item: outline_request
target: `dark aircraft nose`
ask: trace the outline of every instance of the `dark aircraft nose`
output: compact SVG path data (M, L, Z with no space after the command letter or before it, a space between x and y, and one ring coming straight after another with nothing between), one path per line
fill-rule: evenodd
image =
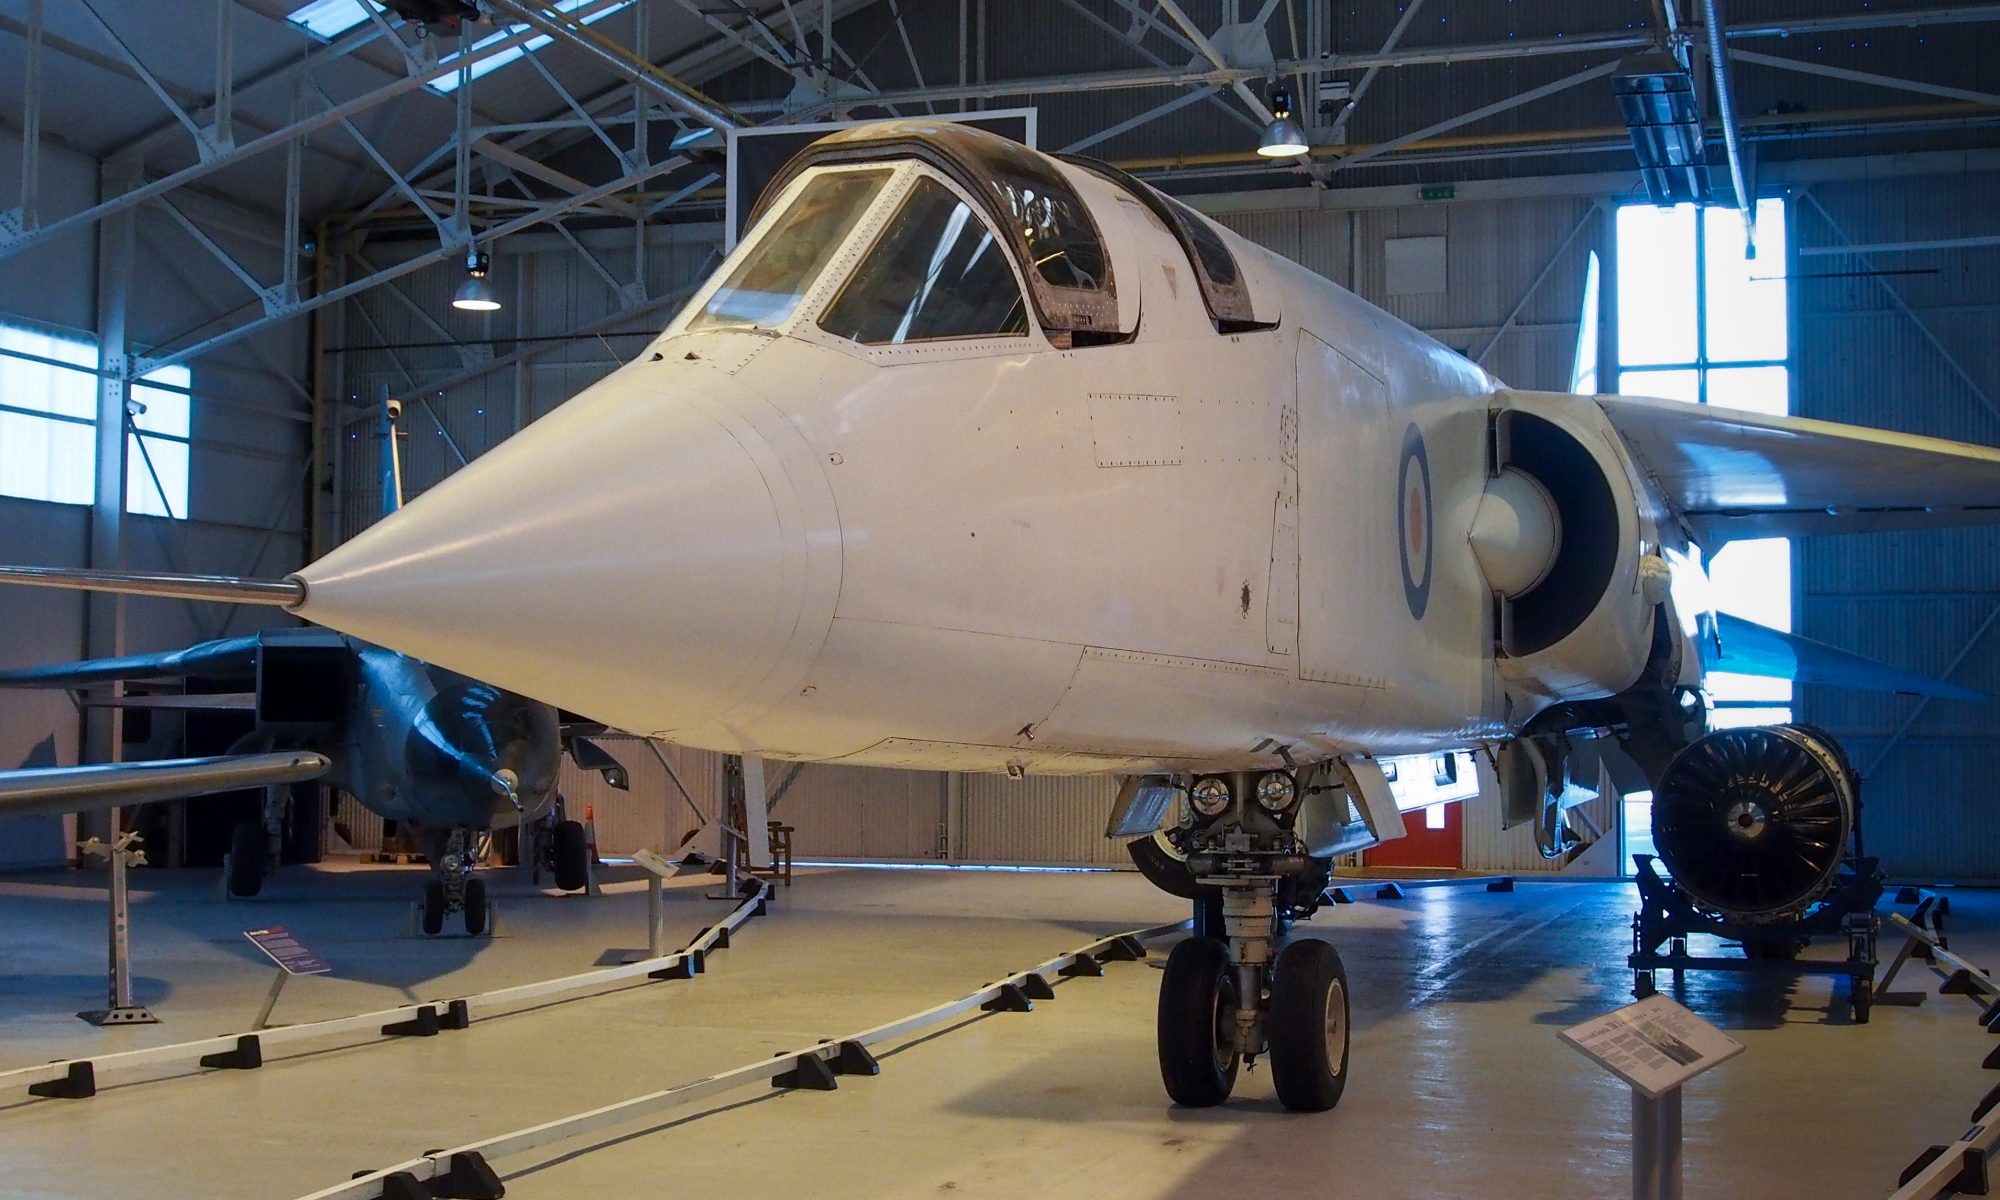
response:
M839 529L817 457L774 408L721 372L674 362L630 365L593 386L302 572L308 591L300 616L623 729L649 733L683 729L790 691L784 678L803 671L823 637L839 582Z
M465 824L481 824L490 819L503 824L518 812L532 812L555 786L560 752L560 732L553 709L525 697L472 680L442 688L412 725L406 752L410 780L419 793L466 809Z

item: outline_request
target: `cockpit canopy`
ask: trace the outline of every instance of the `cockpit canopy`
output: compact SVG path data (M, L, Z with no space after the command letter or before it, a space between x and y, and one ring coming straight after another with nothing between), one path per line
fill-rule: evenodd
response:
M856 127L822 138L793 159L757 200L747 241L682 326L685 332L778 327L789 321L811 293L819 328L836 337L874 347L941 340L1026 337L1032 321L1057 346L1072 347L1123 341L1136 329L1138 293L1119 303L1111 247L1097 221L1107 219L1129 255L1128 206L1112 203L1114 189L1135 201L1180 243L1216 331L1234 334L1272 326L1257 319L1246 280L1224 238L1203 216L1100 161L1068 156L1055 160L988 131L948 121L898 121Z
M929 164L976 199L991 227L1002 231L1025 274L1037 320L1046 331L1076 334L1115 334L1118 329L1118 305L1110 253L1086 203L1048 159L1002 136L956 122L909 120L859 126L827 136L794 157L766 189L752 213L752 227L795 177L814 167L909 157Z

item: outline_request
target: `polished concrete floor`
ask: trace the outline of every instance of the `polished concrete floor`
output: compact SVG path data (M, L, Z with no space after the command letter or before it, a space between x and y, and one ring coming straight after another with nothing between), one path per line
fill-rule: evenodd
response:
M826 1196L1612 1196L1628 1191L1628 1110L1624 1089L1555 1038L1558 1029L1628 1001L1629 890L1612 884L1525 884L1513 894L1438 890L1324 910L1305 930L1341 947L1355 996L1353 1078L1338 1110L1307 1116L1278 1110L1264 1069L1245 1074L1229 1107L1177 1111L1159 1089L1152 1034L1157 962L1112 965L1104 978L1065 981L1031 1014L983 1014L885 1053L880 1077L848 1079L832 1094L754 1090L496 1163L520 1200L697 1192ZM0 1097L0 1197L298 1197L372 1167L683 1082L915 1012L1107 933L1180 917L1179 905L1129 874L1003 874L834 870L807 872L696 981L653 984L501 1017L443 1037L294 1053L257 1071L186 1075L109 1087L87 1102ZM167 1020L162 1026L94 1031L68 1014L101 1002L102 876L48 873L0 880L0 1067L242 1029L271 976L239 931L284 923L334 964L334 977L294 981L276 1018L310 1019L565 974L644 942L644 889L615 881L601 900L541 896L510 880L499 891L510 938L415 942L398 936L420 871L291 871L256 902L222 904L199 873L135 874L134 951L139 997ZM1690 1085L1686 1109L1689 1196L1881 1196L1918 1149L1956 1133L1993 1078L1977 1064L1994 1043L1965 997L1937 996L1854 1027L1828 981L1695 976L1679 997L1745 1043L1748 1052ZM1954 893L1954 944L1982 962L2000 958L2000 895ZM691 884L668 891L668 943L677 944L728 909Z

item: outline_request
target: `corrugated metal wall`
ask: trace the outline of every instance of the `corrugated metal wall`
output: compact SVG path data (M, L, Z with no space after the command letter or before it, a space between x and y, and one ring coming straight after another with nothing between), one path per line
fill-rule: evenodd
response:
M718 810L721 780L721 756L715 753L627 737L603 737L595 740L626 768L630 787L623 791L609 787L598 773L580 770L565 757L559 783L570 816L580 820L593 809L599 852L624 855L641 848L668 855L679 847L684 838ZM676 786L660 759L670 762L686 795Z
M1800 415L2000 446L2000 340L1993 336L2000 305L2000 248L1986 247L1802 258L1795 273L1797 395ZM1972 530L1807 539L1796 549L1798 629L1808 636L1938 676L1992 696L2000 690L2000 532ZM1937 701L1920 707L1910 698L1865 695L1804 686L1798 713L1839 735L1866 776L1866 844L1895 877L2000 879L2000 823L1992 816L1992 781L2000 769L2000 725L1993 705ZM1992 236L2000 174L1967 174L1818 185L1794 210L1794 241L1808 247Z
M809 764L773 812L773 818L794 826L794 856L801 859L842 858L875 858L895 860L942 860L945 856L947 781L945 773L852 767L833 764ZM782 764L767 764L767 776L773 788L789 767Z
M999 775L966 775L961 778L955 858L969 862L1130 866L1121 842L1103 837L1104 827L1120 784L1109 777L1029 777L1015 781Z

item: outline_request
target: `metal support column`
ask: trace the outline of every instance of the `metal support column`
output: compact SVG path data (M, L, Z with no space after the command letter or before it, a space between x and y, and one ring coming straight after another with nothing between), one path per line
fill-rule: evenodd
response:
M95 490L89 529L87 564L96 570L119 570L125 567L122 537L126 481L127 423L131 388L127 304L135 243L135 213L127 208L105 219L98 227L96 321L101 366L95 412ZM124 597L92 592L85 600L85 657L117 657L125 654ZM85 762L104 763L120 761L123 725L121 709L114 705L84 711L83 756ZM123 161L106 165L101 172L102 195L108 199L138 183L137 162ZM81 831L116 838L118 822L115 815L92 814L78 818ZM123 695L123 684L113 683L112 697Z
M1631 1091L1633 1139L1633 1200L1682 1200L1682 1148L1683 1136L1681 1091L1677 1088L1656 1099L1649 1098L1636 1088Z

